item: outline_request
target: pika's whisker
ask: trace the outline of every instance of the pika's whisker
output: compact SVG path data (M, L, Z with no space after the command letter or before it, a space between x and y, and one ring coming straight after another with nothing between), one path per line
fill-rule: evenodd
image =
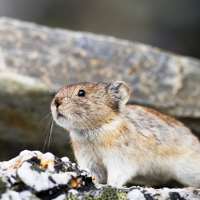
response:
M45 140L45 142L43 148L43 153L47 150L49 150L49 142L51 139L52 132L53 128L53 122L54 124L53 119L53 118L52 116L48 122L48 126L50 126L50 130L47 134ZM45 148L48 147L47 149ZM48 142L48 146L47 144Z
M48 152L49 150L49 149L51 142L53 130L54 123L53 120L52 120L50 128L50 131L48 143Z

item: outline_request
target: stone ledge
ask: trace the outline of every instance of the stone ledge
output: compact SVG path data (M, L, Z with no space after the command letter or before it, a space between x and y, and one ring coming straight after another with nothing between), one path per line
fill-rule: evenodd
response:
M115 80L123 80L131 86L132 92L130 102L134 103L147 105L162 110L171 115L178 117L191 117L196 118L200 117L200 102L195 100L200 97L200 90L194 87L200 84L200 61L197 59L166 52L150 46L106 36L102 36L89 33L71 31L46 27L35 24L7 18L0 18L0 67L1 71L8 70L26 76L39 79L46 87L52 91L56 91L65 84L83 81L96 81L107 82Z

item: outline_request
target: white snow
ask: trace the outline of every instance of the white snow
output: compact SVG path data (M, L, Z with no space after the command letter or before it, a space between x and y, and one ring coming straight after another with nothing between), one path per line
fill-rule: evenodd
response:
M39 172L31 170L31 164L27 162L24 162L21 166L17 171L17 173L20 178L24 183L30 187L35 189L38 192L44 190L49 190L47 189L52 188L56 185L51 181L49 180L49 176L50 174L42 172Z
M73 194L74 195L78 194L78 191L74 189L70 189L68 192Z
M53 154L49 152L48 152L44 154L42 154L38 157L42 160L49 160L54 161L55 158Z
M29 191L24 191L19 193L11 190L8 190L6 193L2 194L1 200L30 200L32 195L33 194Z
M69 158L68 157L65 157L61 158L62 162L69 162Z
M53 174L49 172L41 172L33 171L31 168L31 164L25 161L17 171L17 173L20 178L25 184L34 189L38 192L40 191L47 190L56 186L61 185L65 185L71 180L72 176L75 177L76 177L76 173L74 172L68 172ZM52 179L54 180L49 180Z
M32 157L36 155L41 155L43 154L39 151L34 151L24 150L20 152L19 156L21 157L29 155Z
M28 191L24 191L19 193L21 198L26 200L31 199L29 198L33 195L32 194L31 192L27 190Z
M21 195L17 192L10 190L6 192L7 193L2 194L1 200L24 200L19 196Z
M134 189L130 191L127 195L127 199L130 200L146 200L146 198L145 198L143 193L138 189Z
M55 170L53 163L49 163L47 168L49 172L54 172Z
M50 176L54 179L52 180L55 180L57 184L61 185L65 185L66 184L70 181L72 176L71 176L69 172L65 172L65 173L54 174Z

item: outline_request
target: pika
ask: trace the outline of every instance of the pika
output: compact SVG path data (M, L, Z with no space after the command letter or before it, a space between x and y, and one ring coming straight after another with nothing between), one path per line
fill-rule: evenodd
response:
M79 165L83 168L89 168L96 179L97 183L106 183L113 186L120 187L127 184L135 184L153 186L161 184L163 185L172 179L185 186L200 187L200 144L196 136L193 135L191 131L180 122L173 118L146 107L135 105L126 105L130 95L130 87L124 82L120 81L116 81L111 83L89 82L67 85L58 92L53 99L51 105L51 111L54 119L57 124L70 132L71 142L75 156Z

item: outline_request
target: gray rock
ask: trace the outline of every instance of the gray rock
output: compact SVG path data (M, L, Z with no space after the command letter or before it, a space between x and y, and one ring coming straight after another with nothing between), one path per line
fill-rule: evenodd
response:
M118 38L97 35L81 32L75 32L66 30L49 28L35 24L7 18L0 18L0 129L0 137L2 147L6 142L13 147L18 143L18 150L22 150L24 146L30 148L35 149L42 148L45 138L45 134L40 133L42 128L47 127L48 121L42 120L43 115L50 113L49 105L53 95L59 89L67 84L83 81L96 81L107 82L117 80L122 80L127 82L131 86L132 94L130 99L130 103L140 104L155 108L158 110L171 115L186 123L195 133L200 134L200 128L199 124L200 116L200 91L198 86L200 85L200 60L169 53L147 45L116 39ZM63 156L69 148L68 138L64 131L54 126L53 135L54 149L51 151L59 156ZM49 133L48 127L45 133Z

